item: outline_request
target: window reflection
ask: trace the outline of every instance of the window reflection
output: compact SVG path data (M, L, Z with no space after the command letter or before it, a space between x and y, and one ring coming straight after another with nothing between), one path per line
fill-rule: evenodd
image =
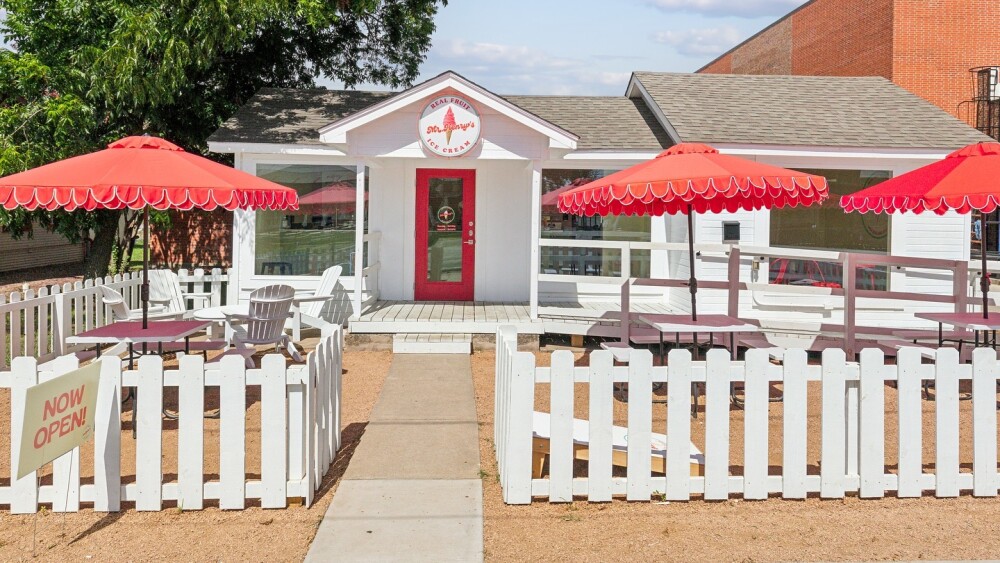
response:
M331 165L275 164L257 164L257 175L280 184L296 189L299 195L299 209L295 211L256 211L255 273L262 275L320 275L326 268L336 265L342 266L344 275L354 275L355 231L358 215L356 208L356 168ZM366 173L365 208L361 213L367 233L367 208L368 186Z
M542 173L541 224L541 238L547 239L587 240L596 241L627 241L650 242L651 221L648 216L601 216L586 217L560 213L557 206L559 196L565 192L606 176L615 171L600 169L545 169ZM559 247L542 247L540 272L572 275L621 276L621 252L616 249L598 249ZM632 250L631 275L635 277L649 277L649 251Z
M839 204L840 197L872 186L893 177L890 171L840 170L811 169L801 171L827 177L831 196L822 203L810 206L771 210L770 216L771 245L796 248L812 248L837 251L856 251L872 253L888 253L890 220L888 214L862 213L844 213ZM843 286L843 269L840 264L820 261L782 258L770 260L769 283L839 288ZM888 286L888 271L884 266L860 265L856 273L856 288L861 289L885 290Z

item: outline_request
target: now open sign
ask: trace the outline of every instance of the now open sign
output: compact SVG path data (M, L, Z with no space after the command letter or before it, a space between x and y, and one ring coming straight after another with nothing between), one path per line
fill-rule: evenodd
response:
M72 371L43 383L28 388L26 394L17 477L19 479L86 442L93 436L97 393L100 376L101 364L96 362L85 367Z

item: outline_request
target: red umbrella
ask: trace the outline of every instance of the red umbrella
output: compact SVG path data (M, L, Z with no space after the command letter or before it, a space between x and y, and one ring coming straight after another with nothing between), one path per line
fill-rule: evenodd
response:
M721 154L716 149L702 144L687 143L674 146L654 158L562 194L559 199L560 211L581 215L654 215L683 213L688 215L689 253L691 268L690 287L693 319L697 319L696 302L697 282L694 269L693 212L728 212L813 204L828 198L826 178Z
M585 185L591 181L587 178L577 178L570 183L548 192L543 195L541 199L541 207L554 207L558 205L558 200L561 195L562 194L572 189Z
M998 208L1000 195L1000 143L990 142L971 145L952 153L942 160L888 180L870 188L842 197L840 203L845 211L872 212L878 213L931 211L939 215L951 210L961 213L970 213L975 209L982 217ZM987 272L985 241L987 224L983 217L981 255L983 274L981 281L984 318L988 318L988 303L989 279Z
M121 139L108 145L108 149L59 161L0 179L0 205L7 209L17 208L54 210L143 209L145 214L145 237L148 242L149 232L148 209L191 209L296 209L298 204L296 191L185 151L181 148L163 139L150 136L135 136ZM144 329L147 321L149 292L147 279L148 257L144 248L142 299Z
M310 212L320 213L324 211L336 212L341 211L353 211L356 203L356 188L349 184L338 182L313 191L303 196L299 200L300 207L308 207ZM368 199L367 191L363 198Z

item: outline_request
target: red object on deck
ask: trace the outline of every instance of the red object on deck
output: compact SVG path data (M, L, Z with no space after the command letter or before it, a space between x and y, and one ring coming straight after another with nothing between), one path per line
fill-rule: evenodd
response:
M985 142L971 145L952 153L942 160L901 175L856 193L841 197L840 205L847 211L886 213L893 212L917 212L930 211L939 214L952 210L962 213L969 213L973 210L989 213L997 209L1000 199L1000 143Z
M149 136L132 136L112 143L104 150L59 161L0 179L0 205L6 208L86 210L105 209L142 208L187 210L194 208L209 210L221 207L229 210L242 209L296 209L298 204L297 191L191 153L161 138Z
M820 202L829 196L826 178L721 154L710 146L693 143L682 143L662 152L655 158L561 194L559 198L560 211L581 215L658 215L694 212L719 212L806 205Z

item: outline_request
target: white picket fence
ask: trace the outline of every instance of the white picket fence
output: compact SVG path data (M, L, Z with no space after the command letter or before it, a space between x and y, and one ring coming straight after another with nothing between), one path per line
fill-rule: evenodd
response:
M112 320L109 312L101 302L100 285L107 285L122 293L132 309L140 306L141 273L133 272L128 274L40 288L38 291L14 292L8 297L0 295L0 371L5 370L13 358L20 356L33 356L44 362L77 350L65 344L65 337L108 324ZM230 273L217 268L210 271L199 269L193 271L181 270L177 272L183 289L199 292L211 292L211 307L233 302L226 298Z
M340 445L343 333L340 327L325 328L318 348L307 356L305 364L286 367L285 357L275 354L264 356L259 369L246 369L241 355L224 357L219 365L206 364L199 355L182 356L177 369L164 369L160 356L141 357L136 371L123 371L118 360L104 359L102 367L93 450L93 483L80 484L81 458L79 448L55 460L50 484L38 486L36 472L15 480L14 469L19 455L21 410L26 389L77 367L75 355L61 356L52 363L53 371L38 372L35 357L16 357L10 372L0 373L0 387L11 388L11 485L0 487L0 506L7 505L11 513L34 513L41 504L51 504L52 511L78 511L82 503L90 503L95 511L120 511L122 502L134 502L137 511L158 511L167 500L184 510L202 509L206 500L216 500L221 509L243 509L248 499L258 499L263 508L285 508L289 499L301 498L309 506ZM138 391L134 482L123 483L121 402L123 387ZM205 473L205 390L210 387L219 387L219 473L216 479ZM164 437L163 396L165 386L178 388L177 465L166 469L177 474L175 480L164 479ZM260 478L248 474L246 466L247 387L260 387Z
M808 365L805 351L789 349L781 366L770 363L767 350L748 350L745 361L732 361L727 350L709 350L706 361L693 361L688 350L671 350L666 366L653 366L650 352L633 352L629 367L614 366L610 351L593 351L588 367L575 367L572 352L554 351L550 368L536 368L534 354L517 351L515 331L502 326L497 335L495 426L495 445L504 500L510 504L527 504L539 496L553 502L570 502L574 496L605 502L618 495L634 501L648 501L659 491L666 500L687 501L695 494L712 501L738 496L762 500L775 493L786 499L801 499L815 492L823 498L843 498L848 492L875 499L893 490L898 497L917 497L930 490L938 497L954 497L967 490L977 497L996 497L998 492L997 387L1000 368L994 349L975 349L972 364L960 364L956 349L942 348L933 364L923 364L919 350L901 349L896 365L886 364L881 350L863 349L858 363L846 362L844 350L825 350L821 365ZM546 479L532 479L532 423L536 386L551 386L550 473ZM627 477L612 477L612 389L614 382L628 382ZM587 477L573 477L574 384L588 384L590 448ZM653 383L668 384L666 427L654 430L666 434L666 475L652 476L650 445ZM691 390L694 383L706 384L705 411L704 476L690 476ZM807 401L810 381L821 381L821 452L819 476L807 474ZM743 476L730 476L730 382L744 383ZM769 387L780 382L783 391L782 462L778 475L768 469ZM959 469L960 433L959 382L972 380L971 434L972 472ZM923 466L922 382L934 382L935 455L933 469ZM895 473L886 471L886 417L898 417L898 453ZM885 383L892 382L898 387L898 413L885 405Z

